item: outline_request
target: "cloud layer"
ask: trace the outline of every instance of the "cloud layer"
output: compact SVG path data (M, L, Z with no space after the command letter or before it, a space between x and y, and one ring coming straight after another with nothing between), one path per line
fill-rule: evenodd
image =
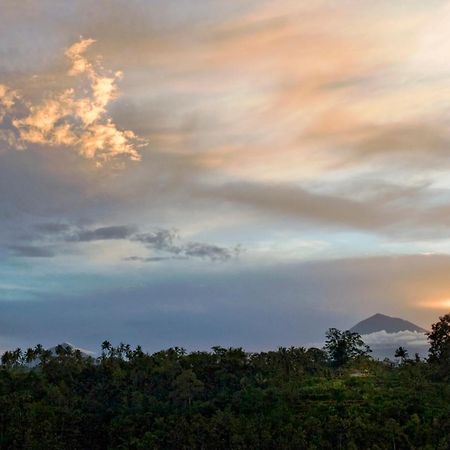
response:
M150 252L151 256L128 255L123 257L123 261L136 262L156 262L179 259L186 260L192 258L204 259L212 261L227 261L233 258L237 258L242 250L240 246L228 248L213 244L191 241L183 241L176 229L155 229L151 231L141 232L135 226L121 225L104 226L95 228L82 227L65 223L38 223L29 233L22 237L21 243L6 245L6 249L15 257L38 258L48 258L63 254L68 251L67 244L92 244L100 242L122 241L128 243L133 248L131 244L136 244Z
M389 358L391 360L395 360L395 351L400 346L406 349L410 358L414 358L416 353L422 358L428 358L429 343L426 334L410 331L402 331L395 333L388 333L383 330L381 331L362 336L363 341L368 344L372 351L372 356L379 359Z
M381 346L390 345L398 347L402 346L412 350L417 347L423 347L428 345L427 334L410 331L402 331L395 333L389 333L384 330L377 332L362 336L364 342L370 346Z

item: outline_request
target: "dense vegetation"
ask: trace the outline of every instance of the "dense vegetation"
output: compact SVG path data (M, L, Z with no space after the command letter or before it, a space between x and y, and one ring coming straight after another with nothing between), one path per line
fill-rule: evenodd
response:
M434 325L430 335L431 351L429 361L410 360L405 349L399 349L401 364L375 361L368 357L369 350L355 333L329 329L325 349L281 348L276 351L249 354L240 349L214 347L211 352L186 353L183 349L175 348L150 355L126 345L112 346L107 342L103 343L101 356L95 360L60 346L55 355L39 346L33 349L4 353L0 370L0 449L177 449L441 449L450 449L450 388L449 384L450 314Z

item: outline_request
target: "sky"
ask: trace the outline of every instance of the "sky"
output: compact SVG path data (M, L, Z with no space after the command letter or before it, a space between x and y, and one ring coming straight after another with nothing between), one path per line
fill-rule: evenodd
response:
M150 352L176 345L190 349L207 349L213 345L240 346L252 351L318 342L328 327L347 328L376 312L404 318L427 328L450 309L450 129L450 1L365 1L165 0L31 1L0 0L0 350L67 341L95 351L103 340L140 344Z

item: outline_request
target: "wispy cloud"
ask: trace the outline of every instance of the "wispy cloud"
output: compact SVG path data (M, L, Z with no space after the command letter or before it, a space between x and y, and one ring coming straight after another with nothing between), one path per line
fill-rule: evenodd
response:
M182 247L182 253L188 257L195 257L205 259L209 259L213 261L223 261L228 260L239 255L241 251L241 246L236 246L231 249L222 247L215 245L201 243L195 242L191 242Z
M208 243L183 240L176 229L155 229L151 231L139 232L136 227L128 225L116 225L93 228L87 228L58 222L54 223L49 222L35 225L36 235L31 232L28 237L21 239L31 243L24 243L8 245L8 249L12 252L14 257L52 257L58 254L58 248L63 251L61 244L86 244L104 241L127 241L131 244L138 243L145 249L151 252L151 256L140 256L136 255L123 257L123 261L137 262L156 262L168 260L205 259L212 261L226 261L239 256L242 249L239 245L231 248Z
M187 257L179 256L164 256L146 257L134 256L131 256L123 258L124 261L137 262L144 263L159 262L171 260L184 260L188 259Z
M11 245L7 248L12 251L13 255L17 257L46 258L55 257L55 252L47 247L31 245Z
M83 230L85 229L78 230L71 234L66 237L66 241L79 242L85 242L103 240L117 240L130 238L134 230L134 227L124 226L110 226L108 227L102 227L90 230Z
M168 230L160 229L151 232L139 233L133 236L133 240L143 243L155 249L162 250L169 250L174 253L179 252L179 247L175 246L175 242L179 237L177 230L172 229Z
M64 223L54 222L49 222L47 223L37 224L35 228L40 231L44 233L59 233L64 232L69 230L69 225Z

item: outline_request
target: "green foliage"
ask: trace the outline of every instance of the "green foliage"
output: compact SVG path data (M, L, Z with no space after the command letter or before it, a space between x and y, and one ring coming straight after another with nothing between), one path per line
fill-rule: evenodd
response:
M439 318L438 322L432 325L432 331L428 333L428 338L430 343L429 358L430 363L435 364L438 368L439 375L444 378L450 379L450 313Z
M396 358L400 358L403 364L407 360L409 355L407 349L401 346L395 350L394 357Z
M335 328L330 328L326 333L326 340L324 348L333 364L338 367L342 366L359 357L365 357L371 352L370 348L364 342L359 334L348 330L344 331L341 331Z
M344 365L331 364L323 350L291 347L260 353L247 353L239 348L214 347L211 352L187 352L179 347L150 354L124 344L115 347L105 340L99 358L87 358L62 346L54 355L39 346L23 352L19 349L4 355L0 369L0 449L90 450L111 449L199 450L244 449L278 450L299 449L448 449L450 445L450 384L435 376L436 365L418 360L410 360L399 366L360 357L361 353L351 352ZM332 334L340 339L342 334Z

